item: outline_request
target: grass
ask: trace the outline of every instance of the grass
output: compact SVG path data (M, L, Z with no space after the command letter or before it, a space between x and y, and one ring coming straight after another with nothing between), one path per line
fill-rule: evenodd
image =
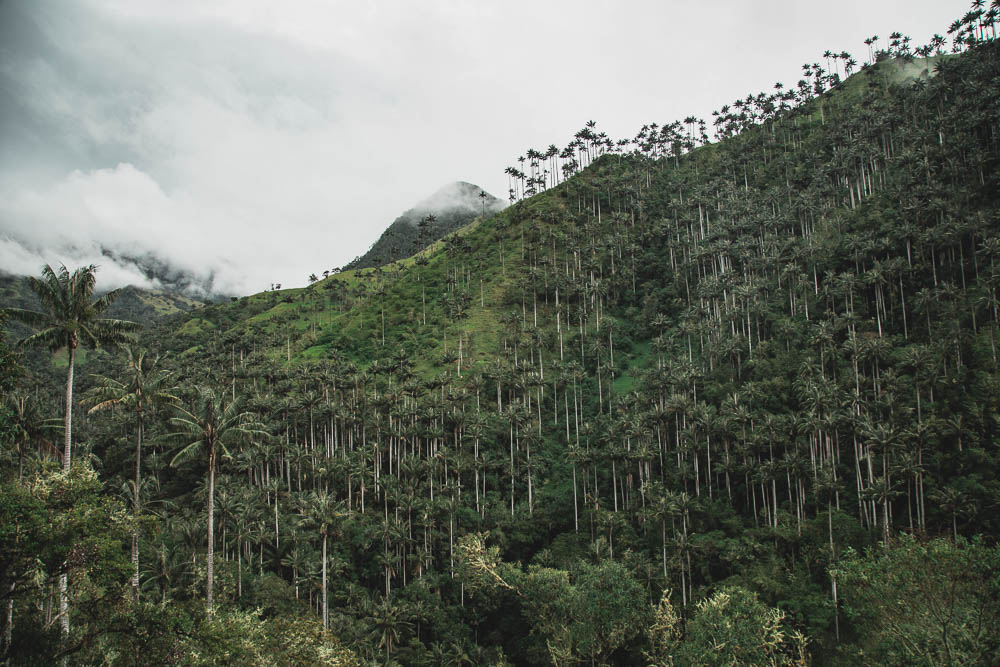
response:
M198 317L194 317L185 322L176 332L181 335L191 336L195 336L206 333L210 330L215 329L216 325L209 320Z

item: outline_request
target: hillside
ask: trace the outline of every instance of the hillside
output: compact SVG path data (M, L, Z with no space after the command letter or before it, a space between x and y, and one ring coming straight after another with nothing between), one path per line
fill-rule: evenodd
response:
M457 234L393 271L348 271L306 288L206 309L175 338L163 339L201 367L225 349L244 361L231 380L249 390L247 375L269 378L256 389L306 407L316 394L326 417L307 431L345 466L362 452L350 446L367 423L375 427L373 473L419 489L437 481L450 494L452 531L492 530L506 558L574 570L576 559L595 552L625 562L673 589L680 607L721 583L743 584L786 611L822 651L836 647L835 624L857 639L862 634L822 600L831 583L824 570L844 553L905 531L919 534L998 533L989 508L999 489L989 449L994 428L996 319L990 270L997 231L997 110L988 93L998 80L996 46L938 64L934 78L897 81L891 60L790 111L746 122L722 142L672 152L670 141L625 155L604 154L564 183ZM390 540L383 594L436 561L411 561L418 546ZM388 506L407 535L416 522L388 486L374 481L374 503ZM454 462L420 480L406 472L437 453ZM334 492L349 507L364 511L349 474ZM479 615L496 621L511 611L474 597ZM527 661L513 643L489 633L482 638ZM359 404L359 392L382 394L384 400ZM663 538L648 524L669 519ZM691 537L682 540L680 506Z
M943 55L940 42L915 51L900 37L858 72L844 59L844 78L814 66L797 85L738 100L715 114L715 142L699 119L646 125L635 138L613 141L589 122L562 151L528 151L519 168L508 168L517 202L385 267L348 269L300 289L267 292L166 317L143 343L163 354L182 405L207 417L251 411L254 427L225 441L214 458L173 458L189 441L164 438L179 421L147 420L149 502L162 514L140 540L151 636L142 649L166 653L208 588L225 619L317 619L329 633L302 642L314 648L333 637L359 660L404 664L993 664L1000 658L1000 594L997 590L1000 402L997 339L1000 323L1000 48L971 17L956 37L956 54ZM74 429L112 487L136 475L123 418L81 420ZM205 551L215 549L215 579L205 576ZM228 646L206 620L204 641Z
M419 252L432 243L466 225L479 215L495 213L503 209L503 202L475 185L463 182L455 182L445 186L406 211L394 220L364 255L356 258L344 266L344 270L371 268L382 266Z
M211 301L193 297L179 290L163 289L145 289L132 286L127 286L121 290L120 295L107 312L108 317L136 322L144 327L151 327L162 318L175 314L187 312L208 305ZM0 308L13 307L37 311L41 305L31 288L27 277L0 273ZM29 327L11 322L11 332L17 338L30 332Z

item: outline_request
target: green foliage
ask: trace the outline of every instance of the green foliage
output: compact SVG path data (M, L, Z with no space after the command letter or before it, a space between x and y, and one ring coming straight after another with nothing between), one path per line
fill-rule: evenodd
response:
M23 481L12 481L0 485L0 586L16 610L13 643L4 649L13 659L50 660L61 654L74 654L85 649L94 639L112 631L116 607L121 606L130 567L123 545L132 528L131 517L120 502L106 497L94 471L85 465L75 464L69 472L45 471ZM70 601L73 617L82 621L66 642L60 642L53 627L43 623L42 613L32 602L51 590L57 579L65 573L70 581Z
M357 659L314 621L286 617L264 622L257 612L231 609L223 609L210 615L199 616L192 632L192 637L179 646L182 657L176 665L230 665L234 664L258 666L311 664L349 667L360 664Z
M6 317L0 312L0 395L7 399L11 396L17 381L23 375L23 371L16 356L9 346L6 339ZM15 440L19 438L21 434L13 408L6 399L0 402L0 455L6 459L15 453ZM0 468L0 472L14 469L5 466Z
M69 473L52 471L44 472L22 482L10 481L3 486L3 520L0 525L4 570L2 583L7 589L11 583L22 584L44 581L64 572L78 572L101 584L115 581L123 564L120 551L122 538L131 526L131 520L121 503L103 495L103 488L94 470L82 464L73 467Z
M356 656L316 622L293 614L264 619L259 611L222 607L209 616L201 605L189 604L154 605L143 604L126 610L116 619L115 631L102 637L95 653L87 656L108 665L130 665L140 661L146 664L186 666L229 665L239 664L258 667L308 665L326 665L332 667L353 667L360 664Z
M532 630L544 636L549 655L555 665L572 664L582 660L604 664L610 655L638 635L648 621L650 613L643 588L623 565L614 561L604 561L595 565L582 562L571 572L532 565L525 570L500 560L497 548L486 546L484 536L471 535L463 538L461 545L462 563L471 578L470 586L515 593L522 602Z
M669 600L669 591L665 592L656 610L653 623L649 625L648 634L651 650L647 655L653 665L808 665L807 639L788 625L784 611L761 604L755 593L736 587L724 587L698 603L693 614L681 631L681 623Z
M78 344L92 348L126 341L128 333L139 328L132 322L101 317L118 296L119 290L114 290L94 299L97 266L92 265L79 268L72 273L63 265L57 272L49 266L42 267L42 279L31 277L31 287L43 307L41 312L19 308L8 308L4 311L11 318L35 328L36 332L24 340L21 344L41 344L55 350L67 347L75 349Z
M161 353L188 411L147 415L146 453L139 447L134 416L113 409L73 423L108 489L149 512L138 520L139 605L113 604L89 626L147 628L150 639L119 654L186 652L206 661L257 661L285 650L270 643L271 622L316 616L364 660L390 664L571 663L636 664L643 649L660 662L801 662L806 631L815 661L909 660L903 641L875 635L872 608L847 581L858 552L877 543L894 552L894 534L996 537L1000 472L994 451L1000 427L1000 265L1000 113L996 104L1000 51L972 11L953 31L957 56L936 58L933 77L902 37L891 37L889 53L847 81L809 65L798 88L753 96L719 113L715 144L698 118L644 127L634 139L613 142L588 124L564 150L533 151L510 175L515 204L385 268L344 271L303 289L269 291L171 318L143 343ZM30 367L17 393L48 414L61 394L48 361ZM54 635L24 600L18 602L19 638ZM121 391L128 379L98 353L89 360L104 379L79 378ZM219 569L217 618L200 610ZM44 446L40 429L24 428L19 452ZM198 466L167 466L197 451L207 454ZM140 480L129 471L130 451L144 454ZM190 446L178 453L167 446L171 429ZM674 593L655 610L647 603L666 589ZM646 646L636 639L647 624L655 628ZM41 465L23 456L29 479ZM963 638L952 650L972 653ZM224 637L227 622L242 636Z
M854 616L861 635L861 655L880 664L905 665L959 665L996 664L1000 657L1000 548L977 541L936 539L924 541L905 535L893 542L890 550L872 549L864 555L851 551L832 572L841 582L847 610Z
M603 662L610 653L621 647L627 646L629 641L635 638L648 623L649 611L644 590L627 569L617 561L604 561L597 565L583 564L574 576L574 589L570 606L570 634L578 655L593 661Z

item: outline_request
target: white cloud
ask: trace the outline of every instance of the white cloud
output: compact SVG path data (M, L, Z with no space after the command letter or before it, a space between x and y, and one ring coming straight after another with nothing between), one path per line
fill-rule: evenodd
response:
M818 3L721 1L705 9L657 0L622 2L451 1L346 3L315 0L281 3L258 0L139 2L133 0L13 1L0 5L0 89L11 92L0 109L0 268L20 271L30 262L100 257L102 246L131 257L151 253L214 284L216 289L248 294L275 282L302 284L310 273L342 264L363 251L397 215L449 181L468 180L504 199L507 187L503 169L528 147L564 143L591 117L612 136L631 136L646 121L667 122L694 113L707 118L713 108L778 81L795 81L801 62L816 62L827 47L863 54L865 36L899 29L921 43L965 11L965 0ZM104 256L101 281L130 280L140 269Z

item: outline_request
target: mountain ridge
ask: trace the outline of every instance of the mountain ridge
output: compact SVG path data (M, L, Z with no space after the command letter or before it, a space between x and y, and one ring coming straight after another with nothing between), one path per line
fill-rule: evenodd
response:
M582 579L597 562L637 563L632 575L676 591L670 602L694 615L694 601L729 583L754 591L765 605L794 604L795 622L829 663L889 640L834 614L828 572L849 562L843 553L892 542L894 530L924 534L998 533L995 519L970 512L964 524L926 501L958 483L973 502L985 505L998 487L993 467L973 484L958 473L980 456L969 443L989 441L992 427L970 404L995 414L995 316L982 308L990 293L985 266L1000 255L997 213L998 146L973 151L1000 123L984 92L998 79L996 48L940 62L935 76L899 87L876 66L757 123L726 117L739 130L717 142L616 153L593 141L588 164L562 181L438 242L411 262L397 262L392 270L350 269L307 287L206 308L174 345L192 367L210 367L220 352L247 359L247 369L264 369L271 395L328 395L330 424L317 421L318 441L338 442L336 457L393 473L389 483L451 489L444 524L473 543L482 529L499 533L489 543L506 565L517 561ZM541 662L547 646L533 637L530 619L448 587L450 533L444 531L438 564L446 582L437 591L510 631L485 640L524 664ZM352 567L375 590L420 574L401 538L381 568ZM944 423L953 409L963 416L964 454L912 424ZM376 501L378 521L397 514L402 535L423 528L384 488ZM943 214L959 197L968 225L953 228ZM334 492L349 507L362 508L358 488L339 485ZM929 103L961 85L966 93L946 105ZM637 651L618 645L620 664L635 664ZM837 636L846 630L861 638L850 650ZM912 449L923 462L900 473ZM366 553L384 554L381 538ZM809 566L790 553L809 551ZM426 460L426 476L410 472ZM252 386L236 371L232 383Z
M504 208L503 202L476 185L462 181L456 181L443 186L402 213L392 222L366 252L344 265L343 270L374 268L414 255L445 236L470 223L479 215L497 213Z
M195 298L189 295L183 290L166 288L150 289L129 285L119 289L119 296L110 306L106 312L108 318L132 321L145 326L151 326L159 322L162 318L200 308L217 301ZM0 271L0 308L13 307L30 310L38 310L41 305L31 288L29 277L11 274ZM104 294L106 290L98 293Z

